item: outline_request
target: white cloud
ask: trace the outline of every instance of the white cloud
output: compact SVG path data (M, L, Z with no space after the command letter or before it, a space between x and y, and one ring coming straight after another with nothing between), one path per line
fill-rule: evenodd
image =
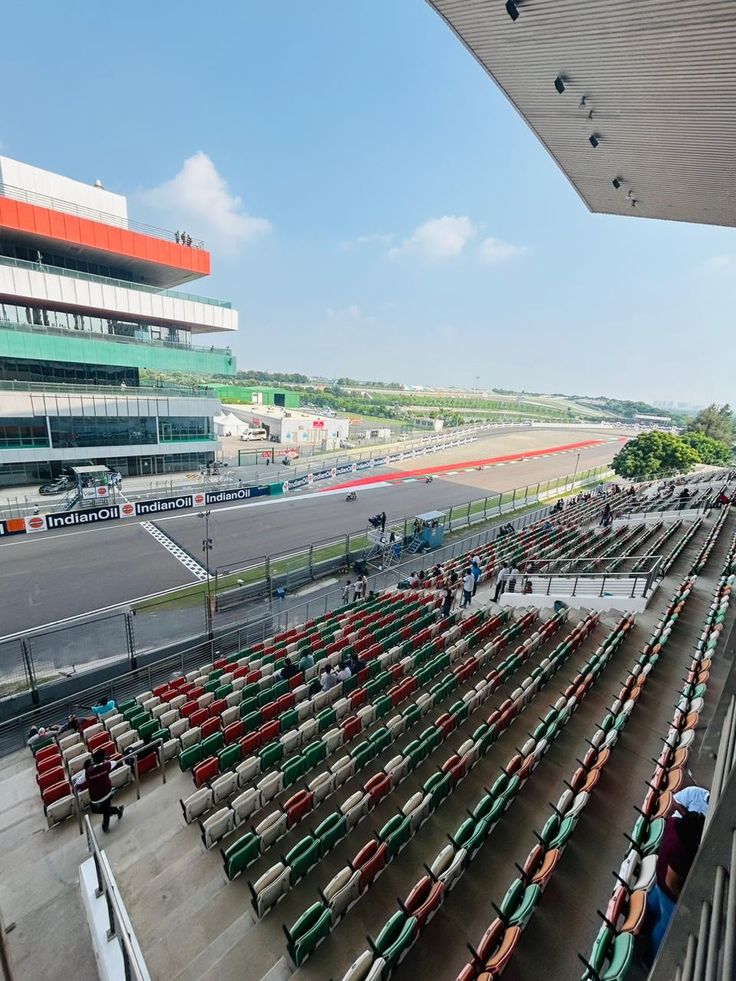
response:
M710 258L706 264L710 269L718 271L736 269L736 253L729 254L723 254Z
M354 239L341 242L338 247L339 251L346 252L362 246L367 246L374 245L388 247L394 240L396 236L392 233L371 233L358 236Z
M444 216L439 218L430 219L417 227L412 234L399 245L389 250L389 256L413 255L431 261L454 257L461 254L470 241L478 234L478 228L468 216Z
M326 311L327 317L332 320L356 320L363 317L363 312L357 304L351 304L342 308L335 308L329 307Z
M170 226L185 231L194 237L203 237L206 245L231 253L240 245L261 237L272 229L271 223L265 218L252 216L244 209L242 199L231 193L227 183L207 154L200 151L185 160L178 175L156 187L142 192L140 196L145 204L165 217Z
M489 264L496 263L517 256L524 254L528 251L525 247L514 245L492 237L489 237L482 240L478 246L478 256L482 262Z

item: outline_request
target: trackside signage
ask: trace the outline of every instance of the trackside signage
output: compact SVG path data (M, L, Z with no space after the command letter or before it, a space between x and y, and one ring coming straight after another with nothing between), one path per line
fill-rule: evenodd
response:
M194 506L193 495L181 495L181 496L135 502L135 514L139 516L166 512L190 508Z
M89 508L79 511L61 512L45 515L48 530L103 522L120 519L120 508L116 504L98 507Z
M205 493L205 500L206 504L223 503L242 500L258 496L270 495L271 491L270 486L240 488Z

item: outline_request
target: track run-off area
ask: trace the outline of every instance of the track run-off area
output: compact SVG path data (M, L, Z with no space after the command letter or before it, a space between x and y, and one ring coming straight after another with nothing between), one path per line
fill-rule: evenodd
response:
M375 469L368 485L359 486L359 501L348 504L341 493L314 492L210 508L211 566L232 565L365 528L369 516L385 510L390 521L434 509L440 509L570 474L610 463L626 436L622 430L575 429L523 430L485 437L478 442L435 454L418 473L435 473L435 479L428 485L417 472L416 462ZM47 625L201 581L192 569L203 564L204 521L194 512L158 517L154 522L132 519L117 523L25 536L0 543L0 587L4 599L0 636ZM149 532L152 523L195 564L188 563ZM342 482L335 481L329 489L337 491Z

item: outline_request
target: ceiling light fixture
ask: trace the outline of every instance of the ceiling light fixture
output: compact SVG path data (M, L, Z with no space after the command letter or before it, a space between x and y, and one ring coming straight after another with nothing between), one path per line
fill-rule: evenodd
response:
M554 82L554 86L556 90L559 94L563 94L565 91L565 87L564 80L562 76L558 75Z
M515 0L507 0L505 7L508 14L512 21L516 21L519 17L519 11Z
M589 138L590 143L593 148L597 148L600 142L599 138L597 134L592 134Z

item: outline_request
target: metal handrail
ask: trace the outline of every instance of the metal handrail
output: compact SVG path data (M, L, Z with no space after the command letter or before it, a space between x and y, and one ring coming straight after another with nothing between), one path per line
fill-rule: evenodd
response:
M174 232L116 215L107 213L58 198L20 188L0 181L0 196L95 221L130 231L136 231L175 243L176 239ZM191 248L204 249L204 242L200 239L192 239Z
M88 848L94 863L97 881L96 898L104 897L107 908L109 927L107 933L108 942L117 938L122 955L126 981L130 979L137 981L150 981L150 976L145 964L135 949L132 939L132 929L129 933L126 923L128 918L115 880L105 853L99 846L89 816L85 815L84 824Z
M217 399L216 390L204 387L164 386L127 386L93 385L12 381L0 381L0 391L28 392L42 395L57 394L73 396L81 394L100 395L116 395L123 398L142 397L191 397Z
M40 333L72 339L80 337L87 339L118 343L142 345L167 349L175 349L200 353L211 353L231 355L231 348L215 348L214 346L196 345L156 339L136 338L118 334L105 334L87 330L76 330L57 326L30 324L23 324L8 320L0 319L0 330L12 330L21 333Z
M0 265L77 279L117 288L130 289L151 294L185 300L228 309L232 308L232 302L189 293L174 289L158 287L132 281L119 279L67 268L41 262L33 262L12 257L0 256Z

